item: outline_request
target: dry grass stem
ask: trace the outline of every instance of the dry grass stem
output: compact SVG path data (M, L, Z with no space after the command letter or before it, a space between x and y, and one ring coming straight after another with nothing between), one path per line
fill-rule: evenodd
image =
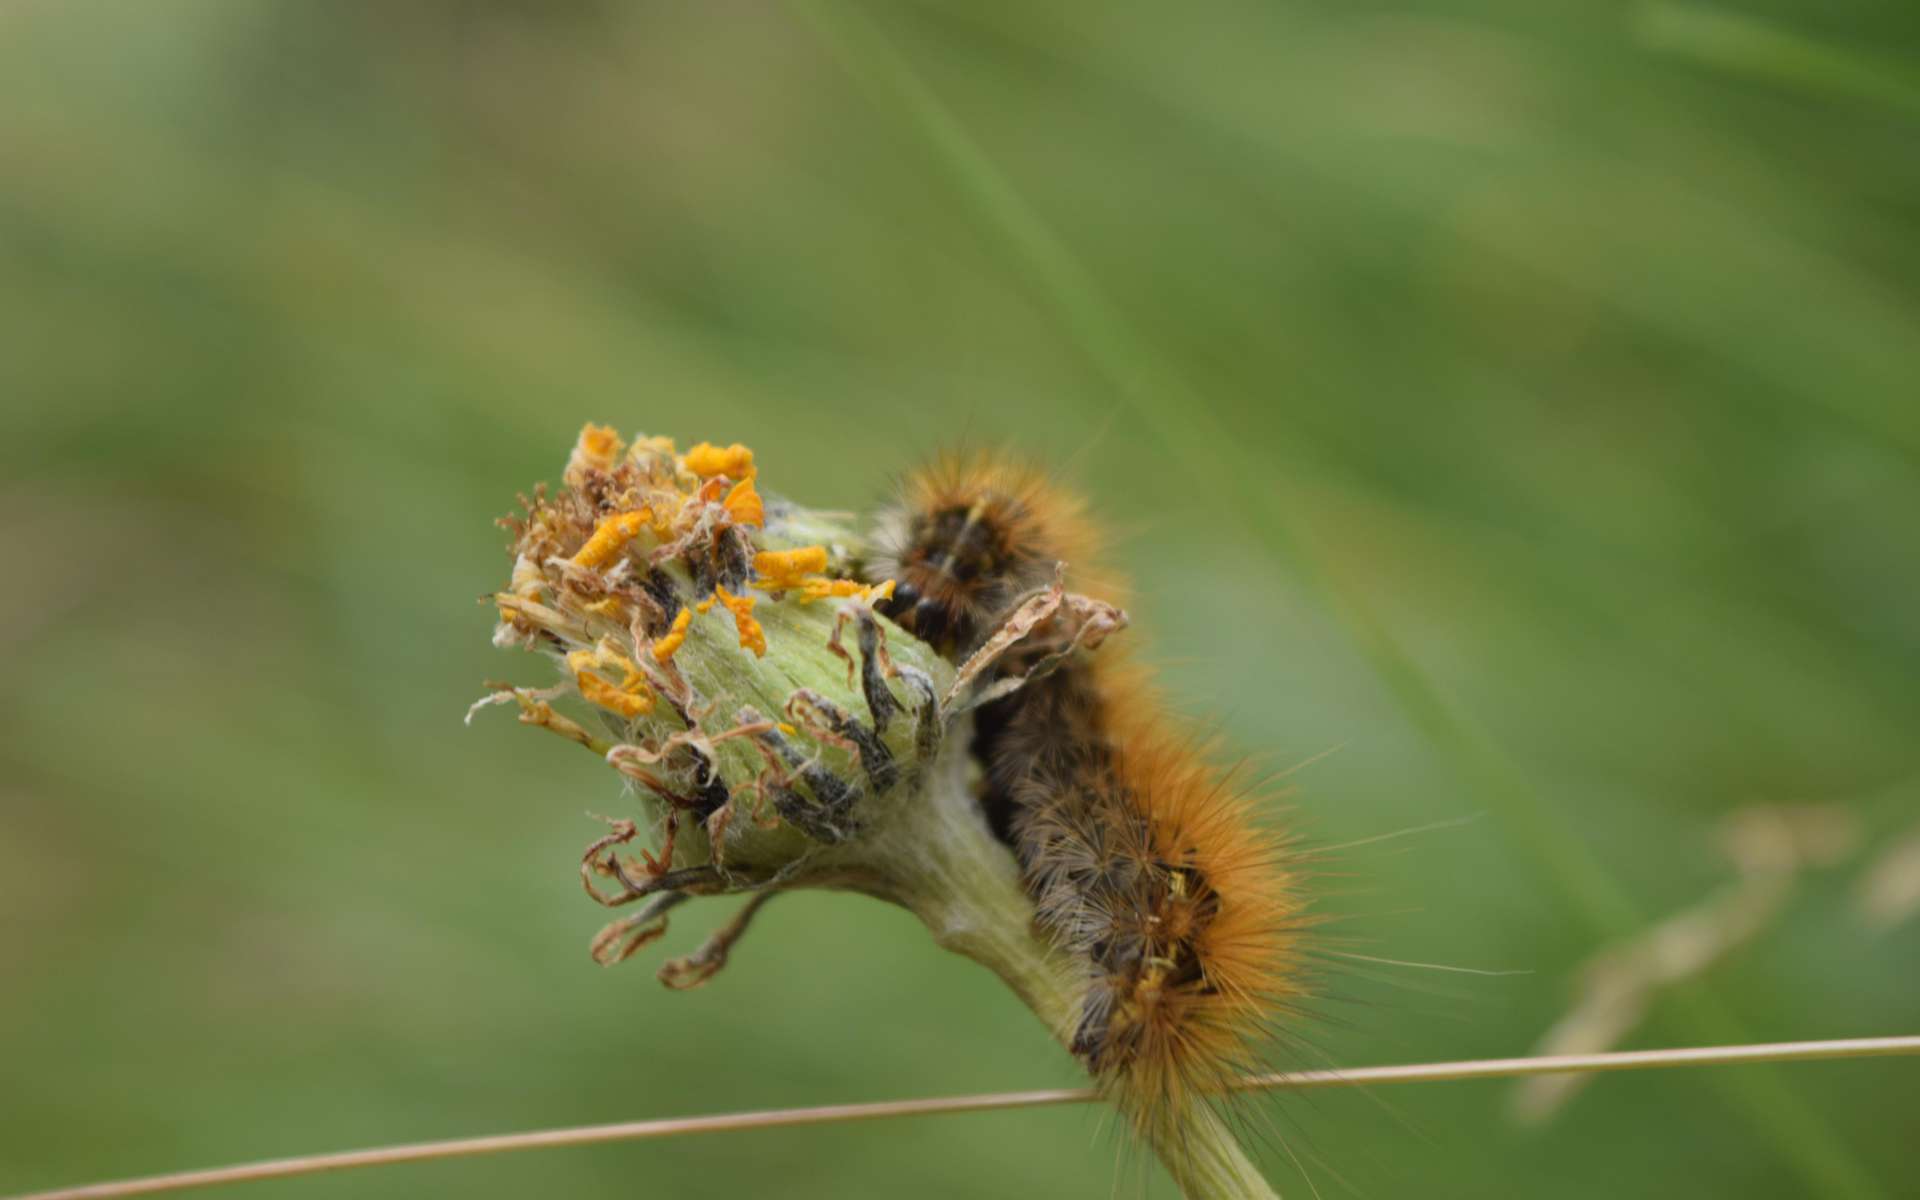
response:
M701 1134L1093 1102L1099 1098L1091 1088L1043 1090L840 1105L640 1121L429 1142L273 1160L17 1195L4 1200L103 1200L372 1167L504 1153ZM1685 1067L1920 1055L1920 1036L1889 1037L1480 1060L1281 1073L1247 1077L1238 1085L1245 1090L1298 1090Z

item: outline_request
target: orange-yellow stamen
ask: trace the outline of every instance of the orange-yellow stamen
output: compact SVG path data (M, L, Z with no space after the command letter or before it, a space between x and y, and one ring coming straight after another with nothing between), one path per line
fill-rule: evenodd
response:
M828 564L828 551L824 546L815 545L784 551L765 551L755 554L753 561L754 568L763 577L754 584L763 590L774 591L798 589L804 586L806 576L824 572Z
M686 638L692 615L689 609L682 607L676 616L668 632L654 642L650 651L657 662L664 664L671 660Z
M715 598L733 614L741 647L752 651L758 657L764 656L767 648L764 629L751 614L756 601L753 596L734 596L723 587L716 587Z
M685 466L700 477L712 477L724 475L737 480L751 479L755 473L753 451L738 442L723 449L702 441L685 454Z
M576 685L584 699L629 719L652 712L655 700L643 675L630 660L603 642L591 650L579 650L567 654L567 666L574 672ZM594 671L599 668L617 668L625 674L622 682L616 685Z
M576 485L587 470L612 471L625 449L625 443L614 428L587 423L580 431L565 473L569 482Z
M653 510L654 514L651 526L655 536L663 542L668 540L673 528L685 506L685 498L679 494L656 491L652 496L654 503L650 506Z
M851 579L838 579L821 576L808 578L800 581L799 596L802 604L817 599L855 597L870 603L891 598L895 584L893 580L888 580L879 585L867 585Z
M755 488L753 479L749 477L736 484L726 495L723 505L737 525L763 526L765 519L764 505Z
M572 560L575 564L591 568L600 568L616 555L648 525L652 518L651 510L644 508L617 514L600 520L593 533Z
M824 546L814 545L786 551L766 551L754 555L754 566L760 577L753 581L754 588L771 592L795 592L803 604L816 599L858 597L868 602L891 597L895 583L890 580L878 585L867 585L856 580L830 577L825 574L830 556Z
M590 702L630 719L652 712L653 702L650 692L631 693L621 689L592 673L584 673L576 679L582 696Z

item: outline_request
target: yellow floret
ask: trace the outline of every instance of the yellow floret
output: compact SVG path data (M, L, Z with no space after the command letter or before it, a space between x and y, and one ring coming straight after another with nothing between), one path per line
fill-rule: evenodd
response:
M682 606L676 616L668 632L654 642L650 652L658 663L664 664L671 660L686 638L693 612Z
M753 451L738 442L722 449L703 441L689 449L684 460L687 468L703 478L725 476L738 480L751 479L755 473Z
M751 614L756 601L753 596L734 596L723 587L717 587L714 598L733 614L741 646L752 651L758 657L764 656L767 648L764 629Z
M653 707L653 697L649 691L628 692L591 673L585 673L577 677L577 684L582 696L590 702L630 719L650 713Z
M575 564L592 568L600 568L616 555L652 521L652 514L649 509L644 508L633 511L616 514L600 521L593 533L572 560Z
M632 661L603 641L593 649L573 651L567 655L566 661L582 697L590 702L630 719L651 712L654 706L654 697L644 677ZM596 672L597 668L617 668L625 675L617 686Z
M768 591L798 589L804 586L806 577L824 572L828 564L828 551L824 546L814 545L786 551L763 551L754 556L753 567L763 577L755 582L755 586Z
M818 599L856 597L868 602L892 597L894 583L890 580L878 585L867 585L856 580L831 577L825 574L830 556L824 546L814 545L786 551L767 551L756 554L752 563L760 576L751 585L760 590L772 592L795 592L803 603Z
M577 446L582 454L596 465L605 468L611 467L625 447L624 441L613 427L595 425L589 422L583 428L578 438Z
M765 519L764 505L755 488L753 479L749 477L736 484L726 495L723 505L735 523L740 525L763 526Z
M565 477L570 484L577 486L588 470L611 471L625 450L625 444L614 428L589 423L582 428L565 470Z
M816 576L799 581L799 597L803 604L816 599L857 597L866 602L889 599L893 595L894 581L889 580L880 585L867 585L851 579L841 579Z

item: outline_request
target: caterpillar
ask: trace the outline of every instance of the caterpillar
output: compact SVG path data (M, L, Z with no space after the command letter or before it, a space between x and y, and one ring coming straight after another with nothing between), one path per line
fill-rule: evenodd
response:
M982 808L993 831L1014 853L1042 935L1085 972L1086 989L1069 1046L1118 1108L1142 1131L1198 1093L1214 1093L1258 1063L1275 1019L1305 995L1299 939L1304 909L1285 840L1254 821L1255 798L1209 761L1206 747L1158 696L1149 673L1110 644L1094 654L1066 654L1058 667L976 710L971 748L983 771ZM1052 581L1058 563L1067 563L1072 584L1117 600L1125 585L1098 560L1102 540L1086 504L1037 469L994 454L949 455L905 476L896 502L879 519L869 579L896 581L880 611L956 663L971 655L1020 601ZM1042 627L994 664L993 673L1010 678L1067 649L1065 633Z

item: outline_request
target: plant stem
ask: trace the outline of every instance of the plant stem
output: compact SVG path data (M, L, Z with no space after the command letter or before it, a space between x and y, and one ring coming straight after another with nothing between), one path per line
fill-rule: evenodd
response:
M1190 1098L1184 1111L1168 1122L1163 1133L1149 1136L1160 1159L1185 1195L1196 1200L1280 1200L1278 1195L1244 1151L1234 1133L1202 1097Z
M990 832L975 803L966 754L946 753L929 775L923 799L883 836L899 839L896 851L882 858L903 868L882 887L867 887L919 915L940 945L992 969L1039 1018L1063 1047L1071 1043L1087 984L1087 969L1044 942L1034 931L1034 905L1023 889L1012 853ZM1279 1200L1228 1127L1202 1097L1195 1096L1176 1111L1161 1115L1145 1133L1148 1141L1183 1193L1194 1200ZM965 736L949 736L951 747L964 746Z

